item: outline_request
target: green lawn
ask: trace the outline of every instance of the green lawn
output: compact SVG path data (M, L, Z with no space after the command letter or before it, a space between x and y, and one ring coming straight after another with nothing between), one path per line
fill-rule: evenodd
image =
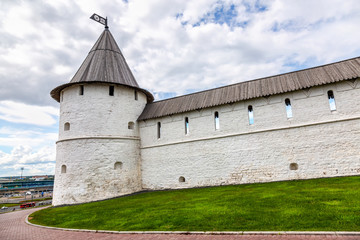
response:
M289 231L360 231L360 176L349 177L267 183L180 190L143 193L131 196L104 201L71 206L45 209L32 214L31 222L36 224L69 228L127 231L133 230L170 231Z

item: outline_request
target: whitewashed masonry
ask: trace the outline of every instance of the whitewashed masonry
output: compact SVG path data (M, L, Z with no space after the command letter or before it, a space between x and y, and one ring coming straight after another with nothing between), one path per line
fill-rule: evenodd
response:
M155 102L151 93L139 87L111 33L105 29L70 82L57 87L51 92L51 96L60 103L59 139L57 143L57 150L53 204L58 205L80 203L110 198L145 190L171 189L286 180L355 175L360 175L360 63L360 57L315 68L261 79Z

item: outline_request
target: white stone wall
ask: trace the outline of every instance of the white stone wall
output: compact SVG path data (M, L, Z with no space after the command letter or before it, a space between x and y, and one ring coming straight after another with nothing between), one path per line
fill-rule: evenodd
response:
M146 104L146 96L138 91L138 100L135 100L134 89L115 85L114 96L109 96L109 85L103 84L84 84L84 95L79 94L80 86L76 85L63 90L60 103L59 138L57 145L57 158L56 163L53 205L78 203L104 199L138 191L141 189L140 155L139 144L139 129L136 121ZM128 129L128 122L134 122L134 129ZM64 130L65 122L70 124L70 130ZM122 168L114 169L114 165L118 161ZM61 173L62 164L66 166L66 173Z
M142 185L144 189L155 189L176 188L257 182L337 176L360 174L360 107L358 103L360 99L360 80L354 82L347 81L279 95L256 99L160 118L140 122L142 170ZM334 92L337 110L330 111L327 93L328 89ZM285 101L286 97L291 100L293 115L291 119L286 118ZM253 105L255 123L249 126L247 106ZM214 111L219 111L220 123L220 129L215 131L214 120ZM185 117L189 118L190 133L185 136L184 121ZM161 122L161 138L157 140L157 122ZM298 170L290 170L290 163L298 164ZM180 175L187 180L183 183L178 182Z

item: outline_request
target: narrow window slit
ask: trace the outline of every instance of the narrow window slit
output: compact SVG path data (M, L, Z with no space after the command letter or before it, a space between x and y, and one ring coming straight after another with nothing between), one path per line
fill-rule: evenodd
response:
M84 95L84 85L80 85L79 94L80 95Z
M185 117L185 133L186 135L189 134L189 121L188 117Z
M248 108L249 125L253 125L254 123L254 118L253 109L252 105L249 105Z
M327 92L328 96L330 109L332 111L336 111L336 106L335 101L334 94L332 90L330 90Z
M287 117L288 119L293 117L291 103L289 98L287 98L285 99L286 111Z
M109 86L109 94L110 96L114 96L114 86Z
M160 139L161 135L161 124L159 121L157 124L157 138Z
M216 111L214 114L215 126L215 130L218 130L220 128L219 121L219 113Z

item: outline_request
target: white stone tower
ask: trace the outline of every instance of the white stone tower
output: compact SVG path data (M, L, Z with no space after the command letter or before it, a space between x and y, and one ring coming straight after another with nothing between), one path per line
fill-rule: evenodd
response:
M125 60L110 31L106 28L90 51L83 63L70 82L57 87L51 91L51 95L56 101L60 102L59 139L57 143L57 151L53 205L73 204L110 198L135 192L141 190L140 147L140 139L137 119L142 112L147 102L153 102L152 94L139 87Z

